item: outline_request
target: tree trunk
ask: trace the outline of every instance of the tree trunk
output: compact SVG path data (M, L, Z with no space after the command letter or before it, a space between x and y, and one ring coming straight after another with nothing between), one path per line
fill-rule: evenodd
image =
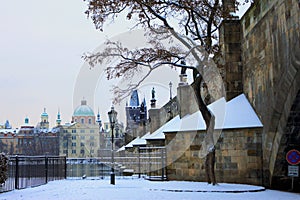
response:
M203 78L199 72L195 69L193 72L194 77L194 81L192 85L196 98L199 109L205 121L206 125L206 132L208 139L208 146L204 148L206 148L206 155L205 168L207 180L208 184L212 183L213 185L217 184L216 181L214 169L215 163L215 150L213 136L215 124L215 119L214 115L210 112L203 100L201 96L201 83L203 79Z

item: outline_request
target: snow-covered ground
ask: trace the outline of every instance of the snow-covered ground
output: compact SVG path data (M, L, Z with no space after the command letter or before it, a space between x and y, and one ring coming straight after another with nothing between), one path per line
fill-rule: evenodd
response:
M260 190L263 188L256 186L229 184L220 184L216 186L208 185L207 183L191 182L180 182L176 181L162 182L153 182L142 179L116 179L116 185L110 185L109 179L99 180L72 180L69 179L65 180L48 182L48 184L33 188L18 190L0 194L0 200L55 200L87 200L102 199L100 200L128 199L132 200L137 199L147 200L158 199L162 200L191 199L206 199L213 200L220 199L224 200L228 199L233 200L256 200L260 199L267 200L296 200L300 199L300 194L290 193L278 191L268 190L256 192L248 192L255 190ZM247 192L241 192L233 193L233 191L249 191Z

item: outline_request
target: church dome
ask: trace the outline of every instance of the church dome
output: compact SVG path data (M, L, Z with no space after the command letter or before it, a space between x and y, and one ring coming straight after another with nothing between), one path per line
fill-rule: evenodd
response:
M77 107L74 111L73 116L95 116L94 111L87 105L87 101L86 100L82 100L81 103L81 105Z

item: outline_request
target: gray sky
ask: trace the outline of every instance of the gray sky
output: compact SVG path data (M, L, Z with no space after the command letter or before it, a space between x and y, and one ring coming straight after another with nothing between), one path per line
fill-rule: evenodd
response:
M0 9L0 30L1 34L0 41L0 81L1 79L0 89L2 97L0 103L0 123L4 123L7 118L15 128L22 124L27 115L30 119L31 124L35 125L39 120L45 106L50 117L51 126L55 120L58 108L60 108L63 120L63 122L69 121L73 111L72 99L74 84L78 73L83 63L81 56L84 52L90 51L96 48L104 39L106 35L113 35L117 29L111 26L111 30L104 33L97 31L90 20L86 16L84 12L86 8L85 3L80 0L17 0L13 1L2 1Z
M44 108L46 108L48 113L51 127L55 125L55 119L59 108L63 122L69 122L73 112L73 106L76 107L80 103L79 100L73 104L73 94L77 78L84 63L81 57L84 52L92 51L98 47L107 38L117 35L121 32L125 32L128 28L129 24L123 21L121 23L111 24L107 30L106 28L104 33L96 30L90 19L88 19L84 13L86 6L82 0L16 0L12 1L2 1L0 9L0 31L1 35L0 40L0 91L1 95L0 108L0 124L4 124L7 118L14 127L18 127L23 124L25 116L29 116L31 125L36 125ZM109 90L102 87L103 77L99 77L98 84L95 90L95 98L89 101L93 102L91 106L97 113L97 108L102 105L101 100L106 94L101 95L101 91ZM104 108L100 108L100 115L107 115L108 109L104 109L111 103L106 102ZM142 91L142 97L149 95L146 91ZM152 86L149 81L146 88L147 91ZM156 86L163 90L167 90L166 86ZM176 84L172 87L176 90Z

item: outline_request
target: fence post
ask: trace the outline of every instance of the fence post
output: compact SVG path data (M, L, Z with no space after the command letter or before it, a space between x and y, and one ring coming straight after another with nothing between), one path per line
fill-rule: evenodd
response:
M141 178L141 164L140 155L141 149L140 151L140 146L138 146L138 168L139 172L138 173L138 177Z
M45 181L47 184L48 180L48 158L49 157L45 156Z
M16 189L20 188L18 187L19 181L19 160L17 155L16 154L15 160L16 164L15 173L15 189Z
M64 169L65 171L64 178L67 179L67 158L65 155L64 160Z
M162 176L162 180L164 180L164 168L165 170L164 164L165 166L164 161L164 150L165 149L161 148L161 164Z

